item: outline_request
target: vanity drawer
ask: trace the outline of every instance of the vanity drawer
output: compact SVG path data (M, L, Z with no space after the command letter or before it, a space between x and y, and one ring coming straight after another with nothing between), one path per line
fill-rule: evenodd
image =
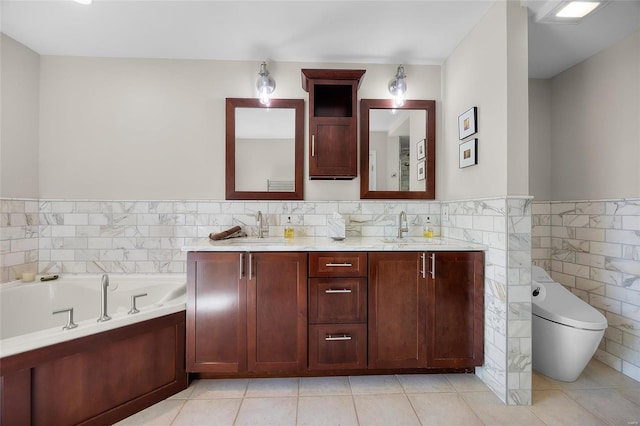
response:
M309 278L309 323L333 323L366 322L367 314L367 278Z
M367 328L366 324L334 324L330 325L311 325L309 328L309 370L331 370L363 368L367 367L366 359L367 341Z
M309 276L314 277L351 277L355 276L362 277L367 277L367 252L311 252L309 255Z

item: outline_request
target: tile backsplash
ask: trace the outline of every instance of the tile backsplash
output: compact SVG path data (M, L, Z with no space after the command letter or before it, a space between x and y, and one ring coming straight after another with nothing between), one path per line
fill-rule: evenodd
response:
M239 224L250 235L255 234L255 214L261 210L269 228L270 235L283 235L285 224L290 217L296 235L327 236L327 219L339 212L347 221L347 236L396 236L400 211L406 211L409 224L409 235L421 236L423 223L429 218L437 236L440 232L440 202L384 202L380 201L298 202L188 201L28 200L4 199L2 204L2 282L18 278L22 270L37 268L39 273L98 273L102 272L125 273L185 273L186 254L180 248L191 239L206 238L211 232L218 232Z
M552 277L605 315L609 325L595 357L624 374L640 381L640 199L619 199L615 200L600 200L549 202L533 202L532 229L533 263L542 267L550 273Z

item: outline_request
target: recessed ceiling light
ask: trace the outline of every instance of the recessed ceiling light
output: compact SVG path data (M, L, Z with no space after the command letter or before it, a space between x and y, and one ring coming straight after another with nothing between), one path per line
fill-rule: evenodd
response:
M91 4L92 2L92 0L73 0L76 2L80 4L87 5Z
M597 8L600 4L600 2L592 1L572 1L565 6L556 13L556 17L563 18L581 18L587 15Z

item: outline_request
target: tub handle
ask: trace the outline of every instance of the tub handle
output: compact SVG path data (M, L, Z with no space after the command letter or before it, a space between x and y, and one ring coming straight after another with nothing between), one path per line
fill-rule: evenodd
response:
M67 321L67 325L63 326L63 330L68 330L76 328L78 325L74 322L73 317L73 313L74 309L72 306L71 308L67 308L58 310L57 311L53 311L52 314L68 313Z
M140 297L147 296L147 293L143 293L143 294L132 295L131 298L131 308L128 312L129 315L138 313L140 312L136 307L136 299Z

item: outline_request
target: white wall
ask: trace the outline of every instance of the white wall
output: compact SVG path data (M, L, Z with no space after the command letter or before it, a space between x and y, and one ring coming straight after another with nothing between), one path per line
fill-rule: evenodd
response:
M228 97L255 97L255 83L259 64L251 62L86 58L42 56L41 61L41 133L40 196L44 198L154 199L224 199L224 99ZM394 74L397 65L273 63L268 66L277 83L276 98L309 98L301 86L300 69L305 67L322 68L355 68L367 70L359 91L359 98L388 98L387 83ZM440 102L440 66L406 66L409 84L407 96L412 99L433 99ZM359 179L348 181L308 181L305 167L305 200L359 200Z
M38 138L39 82L39 55L6 35L0 33L1 69L1 107L0 132L0 197L33 198L38 197Z
M551 194L551 83L550 79L530 79L529 84L529 159L530 163L529 184L529 193L537 200L551 200Z
M623 40L553 78L551 82L551 132L552 138L551 151L552 177L551 200L591 200L636 197L640 196L640 168L637 163L640 158L640 32L636 32Z
M442 68L443 98L446 102L443 115L443 141L437 148L437 193L439 199L460 199L490 196L521 195L528 193L528 110L526 69L527 63L527 16L525 8L520 7L519 2L496 2L479 23L446 61ZM462 169L458 169L458 147L461 142L458 137L457 117L472 106L478 106L478 133L470 138L478 138L478 165ZM509 161L515 161L514 166L508 166Z

